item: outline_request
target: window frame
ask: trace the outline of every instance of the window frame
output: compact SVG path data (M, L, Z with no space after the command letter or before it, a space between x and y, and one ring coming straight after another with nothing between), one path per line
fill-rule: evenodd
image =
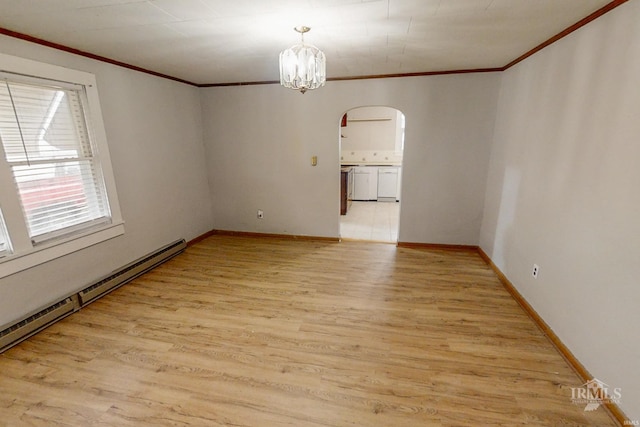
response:
M0 53L0 72L24 76L30 78L84 86L86 98L85 113L88 131L92 145L97 154L109 207L111 212L110 221L67 233L54 239L35 243L29 238L25 219L20 204L16 202L17 191L13 183L13 177L8 163L4 157L4 149L0 161L0 205L9 240L9 246L13 249L11 253L0 254L0 278L8 276L116 237L124 233L124 222L121 215L107 142L97 88L96 78L93 74Z
M0 209L0 261L4 257L13 254L13 249L11 246L11 242L9 238L4 221L4 217L2 216L2 212Z

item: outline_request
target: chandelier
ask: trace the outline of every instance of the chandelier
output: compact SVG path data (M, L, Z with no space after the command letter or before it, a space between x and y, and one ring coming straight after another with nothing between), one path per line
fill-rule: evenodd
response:
M280 82L282 86L299 91L304 94L308 90L312 90L325 85L326 77L326 59L324 53L314 46L310 45L304 43L304 33L310 31L310 27L300 26L293 29L301 34L301 43L293 46L285 50L280 53Z

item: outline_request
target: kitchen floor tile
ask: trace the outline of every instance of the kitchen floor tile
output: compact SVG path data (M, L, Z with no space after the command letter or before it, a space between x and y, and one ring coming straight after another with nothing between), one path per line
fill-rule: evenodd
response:
M399 203L389 202L353 202L351 208L348 210L347 215L341 216L340 223L340 234L343 239L368 240L387 242L397 242L398 235L399 213Z

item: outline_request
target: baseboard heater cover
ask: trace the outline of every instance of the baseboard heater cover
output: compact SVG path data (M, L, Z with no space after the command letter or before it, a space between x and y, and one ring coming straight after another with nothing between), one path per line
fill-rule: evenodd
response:
M186 244L185 240L181 239L162 248L125 266L112 274L100 280L94 284L84 289L78 293L81 307L83 307L109 292L127 283L164 262L184 251Z
M74 295L23 319L1 331L0 332L0 353L26 339L65 317L71 314L80 308L77 296Z
M156 251L128 264L122 268L85 289L33 314L29 315L6 327L0 331L0 354L65 317L73 313L107 293L123 285L184 251L186 244L185 240L181 239L161 248Z

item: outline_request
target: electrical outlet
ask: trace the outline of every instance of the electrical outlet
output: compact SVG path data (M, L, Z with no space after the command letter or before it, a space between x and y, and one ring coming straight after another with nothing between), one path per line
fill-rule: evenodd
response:
M258 219L262 219L264 218L264 214L263 210L260 210L260 208L257 212L257 217Z
M537 279L539 271L539 266L537 264L533 264L532 273L533 278Z

